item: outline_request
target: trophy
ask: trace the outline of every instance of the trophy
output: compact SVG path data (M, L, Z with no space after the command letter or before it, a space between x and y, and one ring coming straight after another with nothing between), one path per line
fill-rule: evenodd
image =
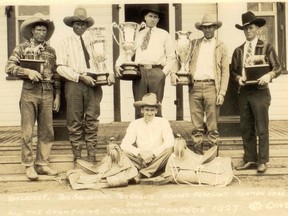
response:
M36 46L35 45L32 39L30 42L30 44L24 51L24 59L20 59L20 65L21 67L30 69L38 71L43 77L43 79L44 81L50 79L49 77L45 78L44 73L44 63L47 61L40 59L39 58L39 54L45 49L44 47L46 42L43 43L45 44L40 44Z
M181 66L180 69L176 74L179 78L180 80L177 81L177 84L182 85L188 85L191 83L191 79L189 71L189 63L191 59L191 56L193 52L191 52L192 44L190 39L189 38L192 32L188 31L177 31L176 33L178 37L177 36L176 43L176 56Z
M144 28L146 24L143 22L139 25L138 23L132 22L125 22L121 24L117 25L115 22L112 24L114 28L118 28L119 29L120 37L120 42L118 41L113 32L113 36L118 45L125 51L126 57L126 62L120 66L123 69L122 76L120 79L125 80L134 80L139 79L142 77L141 76L138 64L137 64L131 60L134 54L137 47L136 46L135 40L137 35L139 31L143 26Z
M90 71L86 73L89 76L93 77L96 81L96 85L108 85L109 68L107 62L107 60L105 56L106 50L106 43L103 33L102 35L102 30L106 29L103 27L92 27L94 28L89 28L87 31L88 35L86 37L88 43L90 43L91 51L91 58L93 62L94 62L96 66L98 71L96 72L92 72Z

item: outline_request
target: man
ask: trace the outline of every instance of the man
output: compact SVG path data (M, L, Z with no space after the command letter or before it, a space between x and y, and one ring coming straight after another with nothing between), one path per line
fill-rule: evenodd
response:
M222 26L222 22L214 19L207 14L203 18L201 23L197 22L195 25L196 29L203 31L204 37L192 41L192 55L190 63L190 69L193 85L189 85L189 101L192 129L192 139L195 153L199 154L203 154L203 137L205 132L204 125L204 117L206 117L207 135L210 146L214 146L218 144L219 140L219 135L217 126L220 106L223 104L229 80L229 66L228 62L227 49L224 43L215 37L215 31ZM175 73L171 73L171 84L176 86L176 81L179 79Z
M281 67L275 51L272 45L261 40L257 36L257 31L267 23L263 18L257 18L252 12L248 11L247 13L242 14L242 26L237 24L234 26L238 29L243 30L246 38L246 42L235 49L232 57L231 68L231 77L239 84L239 96L240 118L241 135L242 135L244 150L244 165L237 167L238 170L251 169L257 168L257 172L264 173L267 168L266 164L269 160L269 131L268 127L269 123L269 118L268 111L271 100L270 89L269 91L268 83L273 79L277 77L281 74ZM258 83L251 85L245 85L246 77L244 73L242 73L245 65L252 65L265 62L269 64L269 72L258 79ZM257 143L256 130L259 138L259 152L257 155Z
M161 105L157 100L157 95L153 93L149 93L144 95L141 101L137 101L134 103L134 107L140 107L143 117L135 120L130 123L127 129L127 133L123 139L120 146L134 164L139 171L139 176L135 179L138 184L139 178L148 178L152 177L155 173L165 167L167 161L169 157L172 153L174 142L174 137L169 123L166 119L159 117L155 117L156 114Z
M175 61L175 54L172 40L168 32L157 27L159 20L164 18L164 13L159 10L157 5L151 5L150 7L142 9L141 14L144 19L146 24L146 28L139 32L136 42L135 61L140 67L141 78L138 80L133 80L132 87L133 91L134 101L140 100L147 93L151 92L156 94L158 101L162 102L164 94L165 80L171 69ZM116 62L115 69L116 77L122 77L121 71L124 71L120 66L125 60L125 53L122 49L119 57ZM139 108L135 108L135 118L141 118L142 115ZM157 116L162 116L161 108L159 108Z
M23 84L20 101L21 123L22 140L21 138L22 163L26 168L26 175L31 180L38 180L38 174L43 175L49 175L53 176L59 173L49 167L49 159L52 145L54 138L52 110L58 112L60 104L60 79L56 72L56 57L55 50L47 42L51 37L55 28L54 23L43 18L43 14L35 14L34 16L26 20L21 24L20 31L26 41L16 46L8 60L6 67L6 73L10 75L23 79ZM27 58L33 58L33 60L45 60L43 71L26 68L20 64L21 60ZM32 146L33 130L36 120L37 122L37 141L36 160L33 159L33 150Z
M75 161L81 157L83 135L85 140L87 149L87 158L89 162L95 162L95 150L97 142L97 135L99 123L98 118L100 114L100 104L102 97L102 87L96 84L96 80L90 76L88 76L86 72L91 71L97 71L95 64L95 61L90 60L91 52L92 48L90 43L84 41L82 37L86 30L94 24L93 18L87 16L86 9L78 6L74 11L74 15L65 17L63 21L69 27L73 28L74 34L63 40L60 44L57 54L57 72L66 79L65 88L65 94L67 105L67 125L69 132L69 137ZM110 73L108 79L108 85L114 84L114 74Z

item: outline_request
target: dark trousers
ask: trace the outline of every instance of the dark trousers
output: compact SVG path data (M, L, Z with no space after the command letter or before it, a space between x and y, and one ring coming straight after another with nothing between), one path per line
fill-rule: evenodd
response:
M268 112L271 100L271 97L269 88L262 89L258 89L257 86L251 86L242 87L240 90L239 100L240 108L240 121L241 133L243 141L244 149L244 162L252 162L265 163L269 161L269 117ZM259 152L257 155L257 134L259 139Z
M100 114L100 103L102 99L102 90L101 86L91 87L87 85L80 81L78 83L67 81L65 85L65 95L67 103L67 125L69 132L69 137L73 150L78 150L81 152L81 148L84 131L86 132L84 137L88 152L88 156L95 156L95 149L97 142L97 136L99 123L98 118ZM74 156L82 156L80 155L75 155L75 151L73 151Z
M137 80L134 80L132 86L133 91L134 101L138 101L143 99L142 98L145 94L150 93L155 93L159 102L162 102L164 95L164 91L166 75L162 72L161 68L154 68L150 69L140 68L141 75L141 79ZM135 108L135 118L137 119L143 117L142 112L141 114L140 108ZM162 111L160 107L156 116L162 117Z

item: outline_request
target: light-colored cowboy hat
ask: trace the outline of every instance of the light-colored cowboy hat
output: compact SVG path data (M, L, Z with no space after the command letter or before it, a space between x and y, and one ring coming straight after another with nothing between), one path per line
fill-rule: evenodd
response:
M47 28L47 34L45 40L48 41L51 37L54 32L55 28L53 21L51 21L44 19L44 15L40 13L37 13L32 16L32 17L27 19L22 23L20 27L20 31L22 35L25 39L29 40L33 37L31 29L36 25L34 24L40 24L38 23L45 25Z
M162 19L164 18L165 14L163 11L160 11L159 6L158 4L154 4L150 5L145 8L141 9L141 11L140 12L142 17L143 17L149 13L150 12L152 12L158 14L159 18Z
M202 30L202 27L205 26L210 26L212 25L216 26L217 30L218 29L222 26L222 22L220 21L218 21L213 18L208 14L205 14L200 24L200 22L195 23L195 25L196 29L201 30Z
M159 102L157 102L157 97L155 93L148 93L143 96L141 101L137 101L133 103L134 107L140 107L147 106L160 107L161 105L161 103Z
M71 27L73 26L73 22L78 21L82 22L86 22L88 28L94 25L94 19L90 17L87 17L87 13L85 8L81 7L76 7L74 11L74 15L72 16L68 16L63 19L64 23L68 26Z
M235 25L236 28L242 30L243 30L244 27L250 25L250 24L254 24L258 26L259 27L261 27L265 25L266 24L266 20L262 18L257 18L253 12L249 11L243 14L242 15L242 26L238 24Z

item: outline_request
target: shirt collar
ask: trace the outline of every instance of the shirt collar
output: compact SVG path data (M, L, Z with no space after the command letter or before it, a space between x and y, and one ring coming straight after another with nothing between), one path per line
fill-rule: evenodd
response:
M210 39L208 39L204 37L203 40L204 43L208 43L213 42L216 40L215 37L214 37Z
M246 39L246 43L247 45L251 42L252 47L256 47L256 45L258 41L258 37L256 37L251 41L247 41Z

